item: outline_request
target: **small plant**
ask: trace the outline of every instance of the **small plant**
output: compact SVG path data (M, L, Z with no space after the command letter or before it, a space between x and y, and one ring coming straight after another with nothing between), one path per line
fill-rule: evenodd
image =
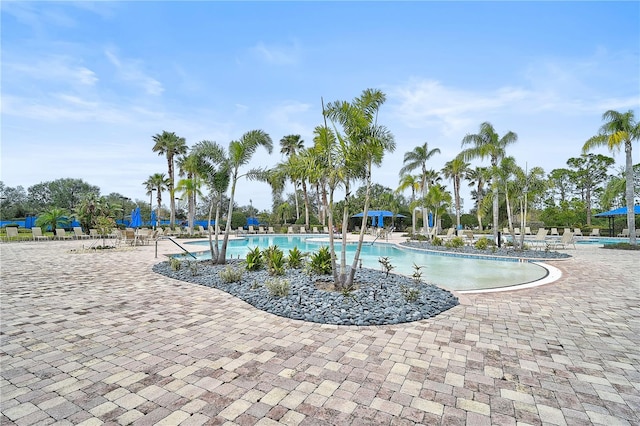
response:
M459 248L464 246L464 241L462 237L458 236L452 238L445 243L445 247L450 248Z
M331 255L327 246L323 246L316 252L311 255L310 262L310 267L313 272L317 274L324 275L330 274L332 272Z
M378 261L381 265L386 277L388 277L389 273L394 269L394 266L390 262L388 257L380 257Z
M189 269L192 275L192 276L196 276L198 273L198 262L196 261L187 261L187 266Z
M289 254L287 259L287 263L290 268L294 269L298 269L302 267L304 259L306 255L303 253L295 246L293 249L289 250Z
M405 286L401 286L400 289L403 295L403 296L407 302L414 302L419 298L420 292L418 289L414 288L410 288Z
M180 260L176 258L171 258L169 261L171 269L174 271L177 271L181 269L182 264Z
M228 266L218 272L219 278L225 283L230 283L237 282L241 281L244 271L243 268L230 266Z
M485 237L481 237L480 239L475 242L474 247L479 250L485 250L488 248L490 240L489 239Z
M255 290L261 287L262 286L258 281L254 281L251 285L250 288L251 290Z
M438 237L434 237L431 243L432 245L437 246L441 246L443 245L443 241L442 239Z
M262 269L264 265L263 255L259 247L256 246L255 248L250 250L246 257L246 269L252 271L256 271Z
M284 275L285 271L285 261L283 252L276 246L271 246L264 250L263 255L266 261L267 268L270 275Z
M421 282L422 276L422 270L421 272L422 266L418 266L418 265L414 263L413 266L414 271L412 275L412 277L414 281L416 284Z
M288 295L290 290L290 284L289 280L284 279L280 278L273 278L265 281L265 286L269 292L270 295L276 297L284 297Z

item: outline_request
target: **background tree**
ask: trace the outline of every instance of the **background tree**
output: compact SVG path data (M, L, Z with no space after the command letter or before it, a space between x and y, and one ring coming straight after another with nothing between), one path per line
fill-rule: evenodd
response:
M485 212L483 208L483 204L486 194L485 184L491 177L488 169L484 167L476 167L474 168L469 168L465 176L465 178L470 186L474 188L471 192L471 196L474 201L474 206L476 213L478 230L483 231L482 219Z
M625 167L626 189L625 193L627 212L627 224L630 235L630 244L636 245L634 203L634 173L632 157L632 142L640 139L640 123L636 122L634 117L634 113L631 109L625 113L621 113L613 110L608 110L603 114L602 118L605 122L601 127L597 135L587 140L583 147L583 154L598 146L605 146L612 152L618 152L623 145L625 150Z
M580 198L586 205L586 215L587 225L591 226L592 210L592 195L599 189L601 190L604 183L609 178L608 170L615 162L613 158L598 154L584 154L579 157L574 157L567 160L567 165L573 168L571 178L576 188L579 192Z
M40 227L44 230L50 228L55 235L55 230L59 227L63 227L68 225L69 221L69 214L67 210L62 208L55 207L51 207L43 212L39 215L36 221L36 226Z
M168 188L170 199L170 225L175 225L175 187L174 164L174 158L179 155L184 155L187 151L187 146L184 138L179 137L173 132L164 131L160 134L157 134L152 137L154 144L152 151L162 155L166 156L168 167Z
M143 184L147 190L147 195L150 195L152 188L156 190L157 209L156 212L156 226L160 226L161 221L162 193L168 189L169 183L168 179L164 173L156 173L148 177L148 178Z
M14 188L6 186L1 180L0 182L0 220L12 219L25 217L28 212L29 214L29 209L27 201L27 193L21 185Z
M497 240L499 221L499 172L498 165L501 159L506 156L506 147L517 141L517 135L511 131L500 137L490 122L485 122L480 125L480 131L476 134L467 134L462 141L462 146L469 145L473 146L462 151L461 156L466 162L478 158L482 159L489 158L491 163L492 187L493 217L493 235L495 240Z
M396 189L396 193L401 193L407 189L411 189L411 197L408 204L415 205L416 199L416 193L420 188L420 180L418 176L410 174L406 174L401 176L398 188ZM412 225L412 234L415 235L416 233L416 222L415 209L411 209Z
M304 148L304 142L299 134L291 134L283 137L280 141L281 148L280 153L286 157L287 161L295 158L298 153ZM292 182L294 187L296 216L296 220L300 218L299 204L298 197L298 181L297 177L292 176L288 175Z

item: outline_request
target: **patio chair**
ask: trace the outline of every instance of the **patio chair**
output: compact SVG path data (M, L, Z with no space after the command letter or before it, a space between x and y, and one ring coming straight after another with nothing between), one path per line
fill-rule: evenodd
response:
M32 237L34 241L45 240L49 240L51 236L43 235L41 228L42 227L32 227L31 229L32 233Z
M90 236L86 234L84 234L81 227L73 227L74 235L75 238L78 239L86 239L90 238Z
M56 228L55 231L55 239L62 240L72 239L74 237L71 235L66 234L65 229L60 228Z
M14 239L17 241L21 240L20 239L19 235L18 230L16 227L6 227L5 229L6 233L6 237L7 241L12 241L10 240Z
M578 237L583 237L583 235L580 228L574 228L574 236L576 237L580 236Z
M98 230L94 228L91 228L89 231L89 236L94 239L100 238L100 235L98 234Z
M451 239L456 236L455 233L455 228L452 227L448 229L447 234L440 237L443 241L447 241Z
M570 230L564 232L561 239L557 241L552 244L552 249L556 249L560 247L560 245L562 249L566 249L568 245L573 245L574 249L576 248L575 245L575 239L573 234Z
M464 230L463 233L463 237L466 244L471 245L474 243L474 236L473 231L469 230Z
M572 232L570 228L564 228L563 235L566 233L571 232Z
M518 236L522 233L521 232L519 227L515 227L517 228L514 228L514 233L517 237Z
M624 228L621 233L618 234L617 237L628 237L630 236L628 228Z
M505 235L510 234L510 232L508 228L506 227L504 227L502 231L503 235L504 233Z
M600 230L599 228L596 228L592 229L590 234L588 235L591 237L600 237Z
M329 234L329 230L327 226L324 226L323 229L323 233L328 234Z
M306 232L306 228L304 226L300 226L299 233L301 234L305 234Z
M251 234L255 234L258 232L254 229L253 225L249 225L248 228L248 233Z
M287 233L290 234L294 234L294 230L292 226L289 226L288 229Z
M532 235L532 233L531 228L527 226L526 228L525 226L525 235Z
M538 232L530 242L530 243L534 250L537 249L541 249L544 247L546 247L547 243L546 238L549 231L544 228L540 228L539 227Z
M559 236L558 229L556 228L551 228L550 233L549 235L552 236Z
M313 234L318 234L319 232L317 225L316 227L315 225L312 229Z
M271 225L270 227L269 225L267 233L268 232L270 234L275 234L275 230L274 229Z
M258 229L258 234L266 234L266 231L264 227L263 226L259 226Z

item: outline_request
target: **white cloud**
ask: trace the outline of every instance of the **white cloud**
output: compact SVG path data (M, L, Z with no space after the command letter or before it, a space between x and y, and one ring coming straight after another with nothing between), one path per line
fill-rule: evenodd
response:
M258 42L257 45L252 48L252 50L258 57L271 64L278 65L292 65L297 63L299 59L299 49L297 43L295 43L291 46L279 45L280 46L271 45L267 45L263 42Z
M105 55L108 59L116 68L118 72L118 76L123 80L134 84L140 87L148 94L156 96L162 94L164 89L161 83L157 80L147 75L142 71L140 62L132 60L122 60L113 52L109 50L105 50Z
M2 69L6 79L22 80L26 77L42 81L61 83L72 87L81 86L93 86L98 82L98 78L95 72L79 63L76 59L62 55L50 55L52 56L40 57L37 59L27 58L14 62L6 59Z

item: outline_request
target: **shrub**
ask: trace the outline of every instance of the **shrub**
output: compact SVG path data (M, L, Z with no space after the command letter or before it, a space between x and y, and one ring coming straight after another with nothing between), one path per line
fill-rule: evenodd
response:
M332 273L331 256L328 247L324 246L320 248L320 250L312 254L310 260L310 267L313 272L322 275L326 275Z
M264 265L263 255L259 247L256 246L255 248L250 250L246 257L246 270L254 271L262 269Z
M493 241L486 237L482 237L477 241L475 242L474 247L479 250L486 250L492 242Z
M243 268L230 266L228 266L224 269L219 271L218 274L219 278L225 283L230 283L237 282L241 281L244 271Z
M296 245L293 249L289 250L289 255L287 261L289 267L293 269L297 269L301 268L304 259L306 255L299 250Z
M266 260L267 269L270 275L283 275L285 271L285 261L283 253L277 246L271 246L264 250L263 255Z
M290 290L290 283L288 280L280 278L274 278L266 281L265 285L271 296L278 297L284 297L288 295Z
M407 302L415 302L418 298L420 294L419 290L415 288L410 288L403 285L400 286L401 293L402 291L403 296Z
M459 248L464 246L464 241L462 237L458 236L456 236L446 242L445 243L445 247L450 248Z
M176 258L171 258L169 261L171 269L174 271L176 271L180 270L182 265L180 260Z
M414 271L412 275L414 282L419 283L421 282L422 276L422 270L421 272L422 266L418 266L418 265L414 263L413 266Z
M443 245L443 241L442 239L438 237L434 237L431 243L432 245L437 246L441 246Z
M382 269L385 273L385 274L387 278L389 274L394 268L394 267L391 263L388 257L382 257L377 261L381 264L382 268Z

